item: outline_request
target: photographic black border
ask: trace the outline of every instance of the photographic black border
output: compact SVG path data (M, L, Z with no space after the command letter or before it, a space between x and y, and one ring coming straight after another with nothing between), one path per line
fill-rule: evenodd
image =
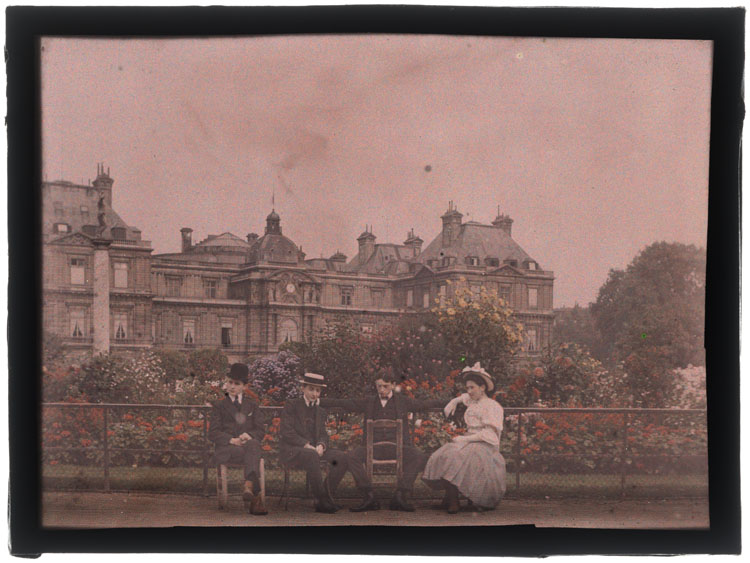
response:
M46 552L142 552L291 553L536 556L559 554L641 554L740 553L739 436L739 273L740 141L744 111L741 88L744 59L744 8L690 9L496 8L405 6L349 6L345 7L257 8L214 7L200 8L126 8L10 7L6 9L6 56L8 87L8 127L9 326L10 545L12 554L31 556ZM712 40L714 44L710 150L706 336L708 383L710 530L618 530L536 529L532 526L439 528L346 527L346 533L332 535L332 528L219 528L80 530L53 530L40 527L38 419L41 326L40 133L38 39L43 36L136 37L229 36L334 33L405 33L467 35L674 39Z

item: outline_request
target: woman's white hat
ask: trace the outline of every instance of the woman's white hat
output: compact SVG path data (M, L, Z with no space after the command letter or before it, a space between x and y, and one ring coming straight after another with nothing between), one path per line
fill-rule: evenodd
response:
M466 367L462 370L461 374L464 379L466 375L473 374L478 375L483 378L486 384L486 389L488 393L494 390L494 382L491 376L481 367L480 362L476 362L472 367Z

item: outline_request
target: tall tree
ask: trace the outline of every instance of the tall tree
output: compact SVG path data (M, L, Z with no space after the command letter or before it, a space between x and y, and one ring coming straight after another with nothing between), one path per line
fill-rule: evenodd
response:
M622 361L632 352L642 350L644 346L667 348L661 352L667 364L673 368L684 367L689 364L704 365L703 334L704 330L706 253L704 249L678 243L656 242L645 249L623 270L611 270L608 279L600 289L596 302L591 305L591 312L604 340L610 348L610 357L616 361Z
M705 280L706 254L704 249L678 243L657 242L647 247L624 270L611 270L608 279L600 289L596 303L591 304L591 311L608 351L611 365L618 364L624 368L635 406L660 406L667 402L673 390L672 370L692 365L705 365L703 340L705 307Z

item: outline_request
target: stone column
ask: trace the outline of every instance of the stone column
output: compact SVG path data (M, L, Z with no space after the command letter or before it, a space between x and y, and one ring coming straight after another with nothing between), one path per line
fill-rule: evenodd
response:
M93 282L93 354L108 353L110 349L110 288L109 255L108 250L112 240L97 239L93 241L95 246L94 255Z

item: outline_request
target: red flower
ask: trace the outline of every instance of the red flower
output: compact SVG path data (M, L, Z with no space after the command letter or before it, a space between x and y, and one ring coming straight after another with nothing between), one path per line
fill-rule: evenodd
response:
M272 449L270 445L267 444L262 446L262 450L267 451L271 451Z
M269 434L265 434L263 438L264 441L272 441L274 437Z
M129 421L134 419L133 415L129 414L125 414L123 417L123 420L125 420Z
M175 432L179 432L183 430L183 423L181 422L174 426L174 430Z

